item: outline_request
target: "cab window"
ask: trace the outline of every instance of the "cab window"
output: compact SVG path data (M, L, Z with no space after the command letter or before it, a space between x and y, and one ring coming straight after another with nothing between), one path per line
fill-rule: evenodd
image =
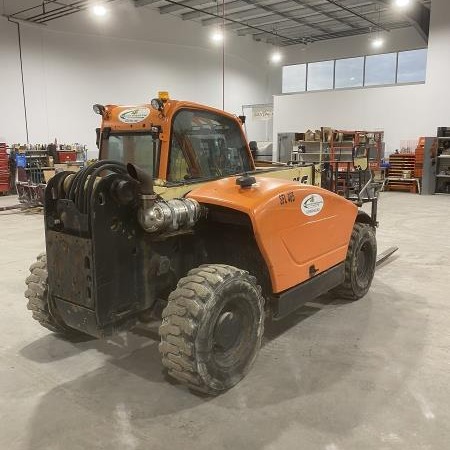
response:
M172 131L167 181L177 182L196 179L208 179L237 174L253 169L240 126L233 120L215 113L205 111L183 110L175 115L172 127Z
M158 141L153 139L152 134L142 133L111 133L104 141L101 150L101 155L102 159L108 159L122 162L123 164L132 163L147 171L154 176L156 176L155 171L158 145Z

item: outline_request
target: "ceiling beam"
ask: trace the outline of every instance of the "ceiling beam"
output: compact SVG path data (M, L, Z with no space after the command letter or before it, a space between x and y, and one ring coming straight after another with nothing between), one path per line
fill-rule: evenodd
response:
M301 25L306 26L311 28L315 28L323 32L327 32L327 30L319 25L316 25L301 18L297 17L290 13L286 13L281 11L279 11L272 7L263 5L256 3L256 0L242 0L247 4L255 7L258 9L263 10L267 12L272 13L278 16L292 21Z
M424 40L424 41L428 43L430 20L430 9L421 2L413 0L411 5L403 11L401 11L402 15L411 23L420 35ZM380 4L392 6L392 0L375 0Z
M200 18L202 15L206 15L210 12L214 12L217 11L217 6L212 6L207 8L203 8L203 12L197 12L193 11L186 13L181 14L181 18L184 20L188 20ZM248 4L242 0L236 0L238 1L233 1L225 3L227 14L236 9L246 7L246 10L249 10ZM289 0L289 1L278 3L278 5L287 4L293 3Z
M280 19L276 18L270 13L254 15L249 15L254 9L247 9L245 10L239 11L241 17L234 17L243 22L258 26L278 23L286 22L286 19ZM309 12L307 7L304 8L305 13L301 14L303 19L308 19L308 23L313 16L315 18L321 17L320 19L315 21L314 23L323 24L336 19L330 19L325 16L322 18L319 13L313 11ZM242 27L236 24L228 23L225 28L232 30L233 29L237 30ZM345 11L343 11L344 16L340 17L343 20L347 20L354 15ZM290 0L286 2L278 3L277 6L288 4L292 5L293 1L294 0ZM283 12L288 12L293 11L291 5L290 9L283 10ZM365 2L363 6L369 6L374 3L369 3ZM208 21L204 24L206 25L214 23L214 21ZM362 25L358 24L353 26L359 29ZM329 13L336 13L335 9ZM247 14L245 18L243 14ZM361 4L357 5L361 7ZM322 26L328 26L327 24Z
M225 4L227 13L228 14L242 13L242 14L254 11L254 5L249 3L244 0L238 0L236 1L232 1ZM204 15L208 15L209 12L213 12L217 11L217 6L214 6L206 8L202 8L202 12L190 12L181 14L181 18L184 20L198 19ZM292 5L294 3L298 3L294 0L286 0L275 4L279 9L276 10L287 13L302 10L311 9L306 7L299 9ZM319 15L318 11L303 15L302 17L311 17ZM241 8L246 8L238 11L233 11ZM263 16L268 16L272 14L268 14ZM299 3L298 4L300 6L304 6Z
M276 10L270 6L261 5L256 3L256 0L241 0L246 4L255 8L278 16L283 18L287 20L291 20L298 24L307 26L312 27L312 25L308 21L295 16L292 14L285 12ZM216 23L216 21L213 17L212 19L203 19L202 24L206 26ZM318 29L324 32L327 31L319 26ZM227 14L227 17L231 17L230 14ZM234 14L239 14L238 12Z
M266 20L271 18L273 14L263 14L258 16L240 20L253 25L259 25L257 26L266 25L272 23L286 22L286 20L274 19L276 20ZM318 17L319 13L312 12L310 13L306 13L301 16L304 18L308 18L308 20L313 17ZM233 29L238 30L241 26L230 23L225 26L226 28L231 30ZM347 12L344 12L345 16L341 18L341 20L346 20L353 16ZM293 0L281 3L277 5L292 4ZM332 19L327 20L325 17L324 19L319 21L320 23L327 22ZM352 27L360 28L362 25L355 25ZM369 3L365 3L364 6L370 5ZM244 11L247 12L251 11L251 9ZM305 11L307 9L305 6ZM244 13L242 10L241 13Z
M360 28L339 31L316 35L312 37L300 37L290 36L289 33L288 28L280 29L283 34L294 38L300 40L304 40L306 44L306 42L314 42L323 40L354 36L359 35L368 34L368 27L362 27ZM250 33L256 41L264 40L263 39L270 43L272 42L272 37L268 36L263 33ZM408 22L399 22L397 23L390 23L388 26L389 29L405 28L410 26ZM290 44L284 44L281 39L280 45L292 45Z
M42 20L46 20L60 15L61 14L65 14L69 12L79 12L84 7L88 6L87 0L81 0L68 4L64 4L58 3L59 7L46 11L44 10L40 13L39 13L27 18L28 20L37 22Z
M322 20L311 22L309 19L313 17L318 19L319 15L316 13L304 13L299 17L290 13L296 12L301 13L305 9L294 9L279 11L278 10L272 11L273 8L267 9L261 5L258 5L258 8L250 8L244 11L240 11L235 13L227 14L226 17L231 17L243 24L243 28L246 28L246 24L251 25L255 22L259 22L263 19L263 22L257 25L264 25L275 24L280 22L293 21L298 24L309 28L318 29L324 32L328 30L321 27L321 22L329 22L326 18ZM218 19L212 18L208 18L201 21L204 26L213 25L220 22ZM253 5L254 0L242 0L251 6ZM227 23L226 28L239 28ZM265 11L260 14L256 11L258 10Z
M43 3L30 7L17 11L16 12L9 15L7 17L13 18L18 15L37 9L41 9L39 10L45 9L46 4L47 5L54 4L54 3L59 5L58 0L44 0Z
M140 7L153 4L161 1L163 0L134 0L134 6L136 7Z
M241 30L247 29L247 25L252 26L252 25L260 27L265 26L272 26L276 25L276 29L278 30L281 28L275 24L280 24L285 23L290 21L287 19L276 17L272 14L266 14L250 19L245 19L245 21L242 21L243 25L232 24L226 24L225 28L228 30L231 30L239 32ZM293 25L293 27L298 28L300 25Z
M370 23L377 29L381 29L385 31L390 31L381 25L381 24L374 21L364 15L359 13L353 9L342 4L335 0L326 0L327 2L336 6Z
M337 21L351 28L358 28L353 24L347 20L338 17L333 13L324 11L320 8L316 6L303 2L305 1L297 0L292 0L293 2L306 8L316 12L336 21Z
M218 14L214 13L208 13L208 15L213 17L222 21L234 23L242 25L262 32L271 34L276 37L282 39L286 40L292 44L302 44L302 41L296 40L296 39L281 35L278 33L268 31L258 27L252 26L226 16L224 17ZM192 6L188 6L184 4L185 7L193 11L197 11L202 12L203 10ZM183 5L183 4L174 0L163 0L169 3L175 5ZM111 1L113 0L106 0Z
M276 29L279 31L284 27L279 24L283 24L290 21L288 19L275 17L274 15L269 13L247 19L243 18L239 21L244 23L244 25L226 24L225 28L231 30L238 31L242 31L247 29L247 25L253 25L261 27L272 26L276 25ZM323 18L317 22L309 22L309 27L316 29L316 24L323 24L331 21L329 20L331 19ZM318 18L319 16L314 13L310 15L303 15L302 18L309 17L307 18L313 17ZM299 28L298 25L289 25L283 28ZM205 24L211 24L209 21ZM329 29L326 30L329 32ZM245 32L242 34L246 34Z
M206 4L215 3L214 0L188 0L176 5L172 4L163 6L159 8L158 9L161 14L173 13L185 9L189 6L193 6L193 7L202 5ZM217 10L217 6L214 6L215 10Z

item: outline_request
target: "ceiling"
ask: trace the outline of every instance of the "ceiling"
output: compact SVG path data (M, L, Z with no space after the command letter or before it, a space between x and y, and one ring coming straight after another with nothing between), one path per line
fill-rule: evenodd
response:
M149 7L156 9L162 14L169 14L177 16L184 20L190 20L198 22L205 26L224 26L225 30L235 32L239 35L251 35L253 39L283 46L308 43L341 37L352 36L378 31L388 31L400 28L415 27L426 42L428 33L431 0L412 0L414 4L402 12L391 4L393 0L220 0L216 2L212 0L132 0L136 8ZM8 16L39 23L46 23L86 9L92 4L92 0L28 0L28 6L20 8L16 3L16 8ZM102 3L110 3L116 0L102 0Z

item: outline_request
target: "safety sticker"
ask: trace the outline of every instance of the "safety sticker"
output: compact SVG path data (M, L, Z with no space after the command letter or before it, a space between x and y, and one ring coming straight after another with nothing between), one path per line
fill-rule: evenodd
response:
M150 109L145 107L140 107L142 108L138 108L128 109L121 112L118 117L121 122L130 124L131 123L137 123L142 121L146 118L147 118L150 113Z
M301 203L301 209L304 214L308 216L313 216L319 213L322 209L324 204L324 200L322 196L318 194L311 194L306 196Z

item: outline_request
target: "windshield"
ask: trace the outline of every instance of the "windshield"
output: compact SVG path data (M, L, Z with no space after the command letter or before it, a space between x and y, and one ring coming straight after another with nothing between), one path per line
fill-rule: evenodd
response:
M237 174L252 170L252 166L245 141L240 127L234 120L216 113L206 111L182 110L175 117L173 123L168 173L168 181L178 182L191 179L212 178Z
M125 164L132 163L147 171L153 176L156 176L155 171L157 167L157 159L158 140L153 139L152 134L138 133L133 133L115 134L111 133L103 142L102 149L102 159L106 159L119 161Z

